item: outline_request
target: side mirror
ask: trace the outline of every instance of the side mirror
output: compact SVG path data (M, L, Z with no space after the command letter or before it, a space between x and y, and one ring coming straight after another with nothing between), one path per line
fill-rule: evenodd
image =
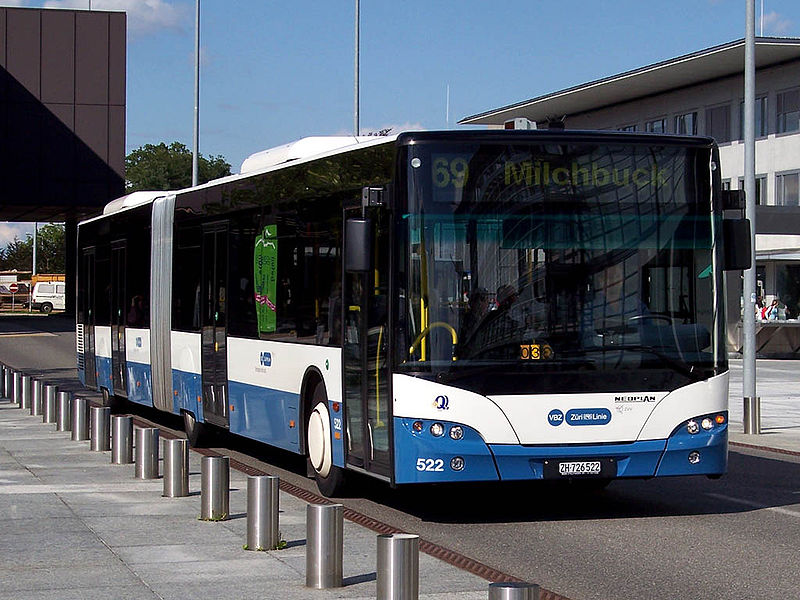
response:
M345 271L350 272L369 272L371 264L372 232L371 220L363 218L352 218L346 220L345 227Z
M725 219L722 221L723 227L724 261L723 270L746 270L751 268L752 264L751 232L749 219Z
M745 192L742 190L723 190L721 195L722 201L722 206L723 210L732 210L736 209L741 210L745 210Z

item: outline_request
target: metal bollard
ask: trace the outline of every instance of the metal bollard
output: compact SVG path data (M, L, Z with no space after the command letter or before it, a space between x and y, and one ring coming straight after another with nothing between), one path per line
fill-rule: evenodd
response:
M30 412L31 416L41 416L43 412L44 381L33 377L31 386L32 394L31 399Z
M43 423L56 423L57 413L57 402L58 386L47 384L44 388L43 416Z
M32 376L21 374L20 408L24 410L30 410L31 404L31 397L32 389L31 391Z
M489 600L539 600L539 585L521 582L498 582L489 584Z
M247 537L245 549L259 551L276 549L280 543L279 520L279 489L280 479L276 476L249 476L247 483Z
M0 398L7 398L6 373L7 366L1 363L0 364Z
M745 434L760 435L761 433L761 408L760 397L744 397L743 414L743 426Z
M67 391L62 391L58 393L57 399L56 428L57 431L71 431L72 423L72 400L71 393Z
M2 397L5 398L10 399L12 395L13 380L11 368L3 364L2 369L2 380L3 390Z
M339 504L326 505L311 504L307 506L306 578L306 586L317 589L333 588L342 586L343 531L343 505Z
M75 397L72 402L72 422L71 437L72 441L82 441L89 440L89 404L86 398Z
M229 496L230 462L228 457L220 456L204 456L201 460L201 512L200 519L207 521L218 521L227 520L229 516Z
M377 536L377 600L417 600L419 596L419 536L410 534L386 534Z
M136 428L135 433L135 477L139 479L154 479L159 477L159 430L156 428Z
M112 449L111 460L112 464L129 464L133 463L133 420L132 416L114 416L111 418L112 440Z
M11 399L14 404L21 405L22 387L22 373L16 370L12 370L12 386Z
M189 464L188 443L188 439L170 439L164 441L163 487L163 497L184 497L189 495Z
M110 450L110 421L111 411L110 407L91 407L90 438L90 450L95 451L106 451Z

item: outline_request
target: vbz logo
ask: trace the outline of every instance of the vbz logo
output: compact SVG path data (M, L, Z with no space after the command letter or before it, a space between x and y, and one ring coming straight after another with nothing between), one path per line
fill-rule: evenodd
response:
M549 423L553 426L557 426L561 425L564 421L564 416L563 412L557 409L555 409L550 411L547 418Z
M261 352L260 355L260 363L261 365L266 367L270 367L272 362L272 357L270 352Z
M445 395L441 395L436 398L434 403L435 407L439 410L449 410L449 397Z

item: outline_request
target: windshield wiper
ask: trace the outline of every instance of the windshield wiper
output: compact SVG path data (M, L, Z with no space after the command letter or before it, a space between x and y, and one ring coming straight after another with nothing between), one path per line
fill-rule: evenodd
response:
M687 377L695 381L699 381L705 378L703 374L698 372L696 366L688 364L684 361L673 358L653 346L637 345L616 345L612 346L607 346L581 349L574 352L576 356L584 356L595 353L601 353L621 351L635 351L646 352L655 356L674 371Z

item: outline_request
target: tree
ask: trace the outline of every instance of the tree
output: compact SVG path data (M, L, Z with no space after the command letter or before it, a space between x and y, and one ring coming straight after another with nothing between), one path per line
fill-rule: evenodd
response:
M65 232L63 224L48 224L38 229L37 246L37 273L65 273ZM21 240L17 237L0 251L0 270L9 270L30 271L32 268L33 238L32 234L27 234L25 240Z
M126 157L126 192L145 190L176 190L191 186L192 164L192 153L183 143L173 142L168 146L163 142L157 145L147 144L134 150ZM231 166L221 155L206 157L199 155L198 160L198 180L202 183L231 174Z

